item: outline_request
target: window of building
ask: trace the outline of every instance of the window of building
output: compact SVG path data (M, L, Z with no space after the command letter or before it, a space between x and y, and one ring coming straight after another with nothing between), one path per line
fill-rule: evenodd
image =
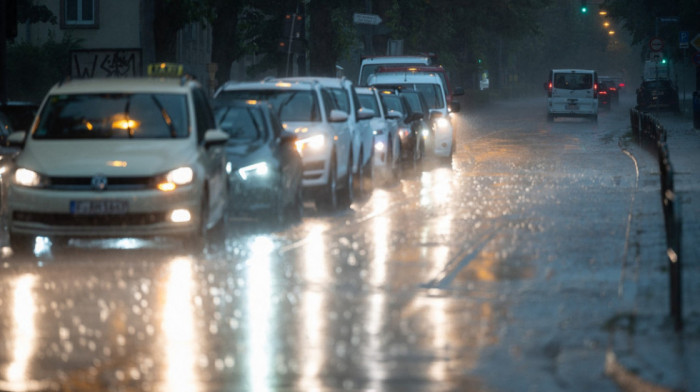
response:
M99 0L61 0L61 28L98 28L98 8Z

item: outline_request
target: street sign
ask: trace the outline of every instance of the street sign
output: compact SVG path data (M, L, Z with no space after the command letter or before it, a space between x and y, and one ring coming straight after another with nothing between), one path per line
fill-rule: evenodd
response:
M353 22L356 24L363 24L376 25L381 24L382 20L378 15L374 14L353 13Z
M693 57L693 62L696 66L700 66L700 52L696 52L694 56Z
M664 42L661 38L655 37L649 41L649 46L652 51L657 52L662 50L664 46Z
M687 49L689 46L689 32L687 31L681 31L679 34L679 48L683 49Z
M690 41L691 45L697 50L700 51L700 33L699 33Z

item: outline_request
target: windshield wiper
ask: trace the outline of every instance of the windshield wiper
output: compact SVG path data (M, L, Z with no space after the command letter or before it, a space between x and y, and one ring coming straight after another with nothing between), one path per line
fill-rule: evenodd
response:
M162 105L155 95L151 95L151 98L160 111L162 117L169 129L171 138L177 138L177 133L171 118L168 113Z

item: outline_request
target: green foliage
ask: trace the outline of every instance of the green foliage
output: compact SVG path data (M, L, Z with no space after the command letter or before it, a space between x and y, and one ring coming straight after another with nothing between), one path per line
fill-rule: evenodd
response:
M44 5L38 5L34 4L34 0L18 0L17 9L17 19L19 23L40 23L38 22L56 24L57 20L56 16Z
M65 38L61 41L50 40L40 45L36 45L24 42L8 46L7 51L7 64L8 84L9 100L26 100L38 103L52 85L65 78L70 66L70 51L79 48L79 41L69 38Z

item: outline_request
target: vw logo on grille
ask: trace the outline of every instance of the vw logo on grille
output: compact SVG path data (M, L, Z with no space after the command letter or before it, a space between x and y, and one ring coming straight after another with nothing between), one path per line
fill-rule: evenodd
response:
M93 189L101 191L105 189L107 187L108 183L107 177L102 175L94 175L91 180L91 184Z

